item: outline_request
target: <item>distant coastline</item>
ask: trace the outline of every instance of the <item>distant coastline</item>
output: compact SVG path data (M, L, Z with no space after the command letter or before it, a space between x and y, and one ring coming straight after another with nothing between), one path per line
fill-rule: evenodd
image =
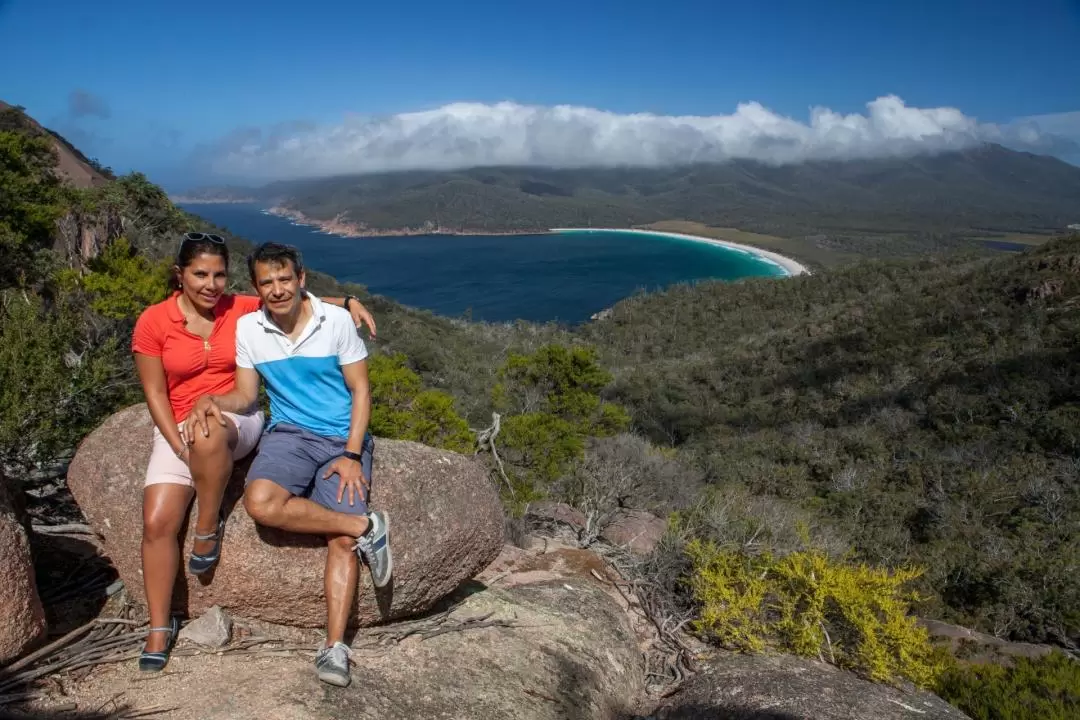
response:
M347 220L343 213L330 220L322 220L310 217L299 211L282 206L275 206L264 210L266 213L291 220L296 224L314 227L328 234L351 238L370 237L442 235L455 236L515 236L544 234L544 230L523 230L495 231L480 229L447 229L431 223L415 228L408 227L393 229L375 229Z
M705 243L751 254L781 268L787 276L795 276L805 274L811 274L809 269L801 263L791 258L772 251L749 245L718 239L680 233L640 229L610 228L553 228L550 232L563 233L612 232L641 234L655 236L664 236L684 240Z
M254 204L258 202L255 198L231 198L217 197L205 198L179 195L169 196L169 200L175 204Z
M698 235L637 228L555 228L547 229L495 231L480 229L447 229L429 222L417 228L375 229L347 220L343 212L330 220L315 219L297 210L280 205L260 210L261 212L290 220L295 224L317 228L321 232L346 238L443 235L452 236L519 236L558 233L620 232L665 237L708 244L753 255L780 268L787 277L811 273L806 266L790 257L752 245ZM172 201L194 204L254 204L253 200L224 198L206 199L197 199L180 196Z

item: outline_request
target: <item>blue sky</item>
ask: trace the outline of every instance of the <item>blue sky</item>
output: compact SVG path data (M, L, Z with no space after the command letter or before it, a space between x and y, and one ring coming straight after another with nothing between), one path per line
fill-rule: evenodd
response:
M889 2L878 8L864 1L740 3L624 0L620 2L414 2L392 5L349 0L299 3L211 2L158 3L111 0L0 0L0 99L25 106L29 112L117 170L142 169L167 182L192 160L244 148L264 158L299 132L309 148L342 142L362 163L371 151L370 127L359 151L355 118L430 111L454 103L515 103L522 107L568 105L620 114L727 116L741 103L755 102L779 116L807 122L812 107L821 106L841 114L867 114L867 103L894 94L909 108L955 108L972 120L1001 126L1038 115L1058 134L1079 134L1080 93L1080 0L983 1L957 0ZM288 173L305 154L289 162L230 162L217 167L224 173ZM475 106L458 130L473 138L491 113Z

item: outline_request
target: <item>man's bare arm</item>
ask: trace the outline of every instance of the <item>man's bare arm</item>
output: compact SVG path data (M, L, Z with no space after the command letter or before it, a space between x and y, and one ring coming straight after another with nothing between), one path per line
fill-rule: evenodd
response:
M365 359L341 367L345 382L352 396L350 427L345 450L360 456L369 421L371 407L367 365ZM339 476L337 499L340 504L347 497L349 505L354 505L357 499L363 501L367 495L368 481L363 475L362 464L355 459L343 455L334 460L325 472L324 478L328 478L335 474Z
M345 382L351 393L352 399L349 437L346 444L346 450L357 453L361 452L365 435L370 421L371 403L368 369L366 360L355 362L341 367Z
M241 413L246 412L254 405L258 398L259 378L258 372L253 368L236 367L235 384L233 390L226 394L209 396L222 411L226 412Z
M196 432L201 432L204 437L209 435L209 420L212 416L223 428L226 424L223 412L246 413L252 409L258 398L259 374L252 368L236 367L234 390L224 395L206 395L199 398L185 421L182 433L185 443L192 444Z

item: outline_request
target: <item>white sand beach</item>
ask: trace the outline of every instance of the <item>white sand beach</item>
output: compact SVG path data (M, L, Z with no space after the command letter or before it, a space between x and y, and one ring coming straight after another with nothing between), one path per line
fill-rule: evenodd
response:
M793 259L775 252L757 247L713 238L677 233L650 230L615 228L553 228L550 232L609 232L632 233L656 236L663 236L685 240L711 244L754 255L765 261L780 267L788 276L792 276L810 273L809 269L797 261Z

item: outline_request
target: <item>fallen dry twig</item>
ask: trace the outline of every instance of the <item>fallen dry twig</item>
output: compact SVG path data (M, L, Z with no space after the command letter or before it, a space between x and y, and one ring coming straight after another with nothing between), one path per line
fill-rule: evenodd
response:
M41 524L32 524L32 531L43 534L64 535L90 535L97 536L100 534L88 525L80 523L66 523L53 525Z
M136 657L147 632L145 625L126 617L94 619L10 665L0 673L0 693L23 687L34 681L55 673L120 661ZM129 612L126 607L122 614Z

